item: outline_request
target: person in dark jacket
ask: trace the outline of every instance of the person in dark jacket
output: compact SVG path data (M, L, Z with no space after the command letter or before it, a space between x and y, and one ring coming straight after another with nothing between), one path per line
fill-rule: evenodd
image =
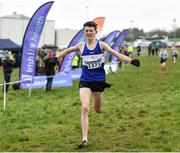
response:
M141 46L139 44L136 48L137 52L137 55L140 56L141 52Z
M2 58L0 56L0 68L2 65Z
M53 53L54 52L50 51L47 53L47 55L44 59L45 68L44 66L45 75L47 76L46 91L48 92L52 91L51 90L52 85L53 77L55 74L56 59L55 58L53 55Z
M4 58L2 62L4 77L4 81L7 83L9 83L11 79L11 75L13 71L13 67L15 63L13 57L12 53L10 51L5 59ZM7 93L9 88L9 84L6 84L6 93ZM4 86L3 88L3 93L4 91Z

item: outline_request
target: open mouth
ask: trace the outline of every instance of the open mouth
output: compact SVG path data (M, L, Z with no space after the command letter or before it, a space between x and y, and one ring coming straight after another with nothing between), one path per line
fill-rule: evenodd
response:
M88 38L92 38L92 35L87 35Z

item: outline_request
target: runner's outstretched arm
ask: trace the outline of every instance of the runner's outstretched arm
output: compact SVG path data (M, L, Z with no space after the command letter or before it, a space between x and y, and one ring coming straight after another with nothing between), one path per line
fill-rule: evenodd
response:
M72 52L76 51L80 51L80 49L81 43L76 44L75 46L68 48L67 48L63 50L58 54L56 56L57 59L59 60L65 56L66 55Z
M120 53L119 53L113 49L107 44L103 42L101 42L101 46L102 50L106 51L117 57L120 61L123 61L131 64L138 67L140 66L140 63L138 59L131 59L131 58Z

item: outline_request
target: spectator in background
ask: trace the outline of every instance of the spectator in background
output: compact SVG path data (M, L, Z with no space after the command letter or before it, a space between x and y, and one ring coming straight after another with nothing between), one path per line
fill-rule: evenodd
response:
M172 55L174 64L175 64L179 53L178 52L176 48L177 47L173 47L171 48L172 52Z
M122 49L122 54L123 54L129 57L128 46L126 44Z
M137 55L140 56L141 52L141 46L139 44L136 48L137 52Z
M44 66L45 75L47 76L46 91L49 92L51 91L52 85L53 77L55 74L56 70L55 68L56 64L56 60L54 56L52 51L48 51L47 55L44 59L45 68Z
M134 50L133 45L129 44L128 47L129 58L130 56L131 58L131 54L132 54Z
M158 54L160 47L160 43L158 41L155 45L155 51L157 57L158 55Z
M168 54L167 49L166 51L165 47L162 47L161 46L159 55L160 59L160 68L162 72L165 72L166 70L166 62L168 58L169 55Z
M5 59L4 58L2 62L4 77L4 81L7 83L9 83L11 79L11 75L13 71L13 67L15 63L14 60L14 58L11 52L9 51ZM9 86L9 84L6 84L6 92L8 92ZM3 86L3 90L4 92L4 88Z
M148 49L148 56L150 56L152 52L152 44L149 44Z
M126 45L122 47L122 54L124 54L124 55L129 57L128 46ZM120 65L121 71L124 71L125 64L122 60Z
M79 56L77 55L76 54L72 63L72 68L75 69L73 68L78 68L79 66Z
M155 53L155 44L152 44L152 46L151 51L153 57Z
M2 58L0 56L0 68L2 65Z
M41 75L45 74L44 73L44 63L42 55L43 56L41 53L40 49L39 48L37 53L36 60L36 75L35 73L36 76Z

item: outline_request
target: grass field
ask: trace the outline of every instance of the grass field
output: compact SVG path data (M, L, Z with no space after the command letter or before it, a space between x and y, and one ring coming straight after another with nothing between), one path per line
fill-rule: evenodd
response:
M53 152L59 152L63 151L67 152L80 151L109 151L128 152L132 151L155 152L175 152L180 151L180 60L175 66L170 57L167 63L167 73L161 73L159 67L159 57L147 57L145 56L140 58L142 67L138 68L126 64L124 71L107 76L107 81L113 85L111 88L106 90L104 94L104 101L102 109L102 113L96 114L91 103L90 112L89 147L78 151L77 146L81 140L81 133L80 118L81 106L79 100L78 81L75 81L73 87L54 88L52 93L47 93L42 89L36 90L32 90L32 97L28 98L28 90L14 91L11 88L8 95L6 111L3 111L3 96L1 91L0 96L0 151L3 152ZM15 74L13 81L17 79L17 69ZM1 83L3 78L1 74Z

